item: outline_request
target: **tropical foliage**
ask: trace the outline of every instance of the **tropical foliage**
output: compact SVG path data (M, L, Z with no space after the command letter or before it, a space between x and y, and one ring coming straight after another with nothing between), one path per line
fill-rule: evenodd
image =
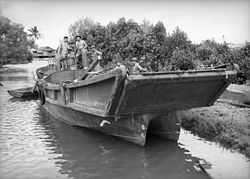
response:
M28 30L29 32L27 36L28 36L28 40L32 43L34 44L34 48L37 49L38 47L38 45L36 43L37 40L43 37L42 36L42 35L40 31L37 26L34 26L29 29Z
M0 67L5 64L12 63L22 63L29 62L32 60L32 56L28 48L32 48L34 46L34 42L28 40L27 38L27 34L28 33L24 32L24 27L20 24L14 23L9 19L0 15L0 36L1 34L0 43Z
M41 38L41 34L39 28L38 30L37 26L35 26L27 30L32 34L28 34L28 36L32 37L33 39L37 40Z
M223 63L239 63L242 68L249 67L249 42L244 48L236 50L231 49L226 42L222 43L218 43L213 40L206 40L198 44L193 44L185 32L176 27L172 33L168 33L162 22L159 22L154 25L145 19L141 25L131 19L127 20L123 17L116 22L111 22L105 26L95 22L90 18L83 18L77 21L70 26L69 30L72 40L77 35L81 35L86 41L89 46L94 45L103 53L103 57L102 66L117 60L121 60L126 63L133 57L137 57L142 60L142 65L150 71L179 70L185 70L197 68L197 65L206 65L204 66L217 65Z

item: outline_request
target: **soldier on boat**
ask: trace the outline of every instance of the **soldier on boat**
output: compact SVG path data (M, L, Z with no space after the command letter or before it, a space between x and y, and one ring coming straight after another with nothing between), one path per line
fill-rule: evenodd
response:
M78 35L77 37L76 35L75 50L75 56L76 54L77 64L78 68L88 69L89 64L87 58L86 54L87 50L87 45L85 41L83 40L82 39L80 35Z
M57 70L59 71L63 69L69 69L68 59L69 57L69 52L70 48L69 45L68 38L66 35L63 39L63 40L60 44L57 50L57 54L56 61Z

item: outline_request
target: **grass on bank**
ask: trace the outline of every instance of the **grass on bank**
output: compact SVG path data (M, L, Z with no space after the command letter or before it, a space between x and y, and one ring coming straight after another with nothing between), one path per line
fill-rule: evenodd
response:
M182 127L187 130L188 130L201 137L220 143L224 146L229 147L233 149L238 150L249 158L250 158L250 108L241 108L233 106L229 104L215 102L214 106L194 109L188 110L182 112Z

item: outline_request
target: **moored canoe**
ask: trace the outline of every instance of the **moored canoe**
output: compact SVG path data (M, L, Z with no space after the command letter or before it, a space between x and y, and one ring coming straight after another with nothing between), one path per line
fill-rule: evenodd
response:
M38 96L38 94L35 90L33 93L33 87L25 87L27 88L23 88L10 90L6 91L13 97L18 98L37 98Z

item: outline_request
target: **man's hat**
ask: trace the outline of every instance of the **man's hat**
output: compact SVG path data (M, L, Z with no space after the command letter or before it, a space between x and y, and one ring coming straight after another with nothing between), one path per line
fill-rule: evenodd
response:
M81 36L80 35L76 35L75 38L80 37L81 39Z

